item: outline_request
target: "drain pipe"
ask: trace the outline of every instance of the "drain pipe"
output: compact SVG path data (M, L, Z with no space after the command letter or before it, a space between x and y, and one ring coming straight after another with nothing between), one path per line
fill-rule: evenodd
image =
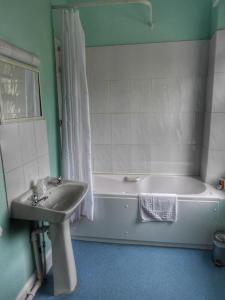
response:
M40 254L40 252L39 245L40 247L39 240L39 236L40 234L44 234L44 232L48 231L49 227L47 226L43 226L41 227L36 229L32 231L31 236L31 240L33 248L34 257L35 261L35 265L36 269L37 279L33 287L29 293L28 292L26 300L32 300L35 295L37 291L41 286L45 275L43 271L43 267L42 258Z
M46 258L46 249L45 234L44 236L45 232L50 228L46 226L45 226L43 221L42 220L41 230L42 228L41 237L41 246L42 252L41 250L42 256L43 267L42 270L43 275L43 279L44 281L47 273Z
M32 289L28 294L27 292L27 296L26 300L32 300L36 294L39 288L41 287L42 283L40 281L36 281L36 282Z

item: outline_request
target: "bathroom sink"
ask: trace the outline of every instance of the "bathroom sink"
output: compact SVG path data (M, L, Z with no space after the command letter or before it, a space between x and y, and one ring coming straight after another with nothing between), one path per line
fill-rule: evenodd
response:
M12 201L11 208L11 217L19 219L35 221L46 221L50 223L55 223L62 222L70 218L79 204L80 204L87 192L88 187L86 183L77 182L69 181L64 181L61 184L54 186L49 187L44 195L45 200L43 200L34 205L32 201L33 197L33 191L31 190L25 193L21 196Z
M11 208L11 218L35 221L45 221L49 222L49 236L51 241L52 247L53 275L54 287L54 295L60 295L73 292L77 284L77 277L76 268L71 239L70 226L70 218L84 198L88 190L88 186L86 183L70 181L61 181L61 179L55 184L49 182L45 185L46 191L38 198L32 189L12 201Z

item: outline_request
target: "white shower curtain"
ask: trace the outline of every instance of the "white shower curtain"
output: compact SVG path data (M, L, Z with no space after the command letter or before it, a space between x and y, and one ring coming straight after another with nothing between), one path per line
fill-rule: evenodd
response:
M85 215L88 219L93 220L94 206L92 187L91 147L90 113L89 112L89 99L86 72L85 45L85 37L80 20L78 11L68 10L63 10L62 15L62 75L63 113L62 136L62 172L63 178L71 180L86 181L89 185L89 190L87 195L81 206L77 209L76 213L72 216L71 221L74 222L80 219L81 215Z

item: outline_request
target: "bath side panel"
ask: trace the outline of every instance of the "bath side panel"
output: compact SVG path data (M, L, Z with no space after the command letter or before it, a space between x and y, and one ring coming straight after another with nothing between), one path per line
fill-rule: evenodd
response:
M161 243L178 245L182 245L211 246L212 236L214 231L224 228L224 222L222 223L221 213L219 211L219 200L206 201L197 198L193 200L180 200L178 203L178 221L172 224L155 222L141 223L137 223L137 198L113 197L96 197L96 210L94 223L84 219L78 224L73 225L72 230L72 235L74 238L99 239L111 239L141 243L145 242L150 243ZM220 206L224 208L224 204L222 200Z

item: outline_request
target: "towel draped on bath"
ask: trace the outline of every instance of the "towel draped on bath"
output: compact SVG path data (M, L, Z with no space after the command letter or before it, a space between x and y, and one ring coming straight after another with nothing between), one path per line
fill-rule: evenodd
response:
M151 222L155 221L162 222L176 222L177 220L177 195L173 194L167 194L143 193L138 196L138 218L139 222Z

